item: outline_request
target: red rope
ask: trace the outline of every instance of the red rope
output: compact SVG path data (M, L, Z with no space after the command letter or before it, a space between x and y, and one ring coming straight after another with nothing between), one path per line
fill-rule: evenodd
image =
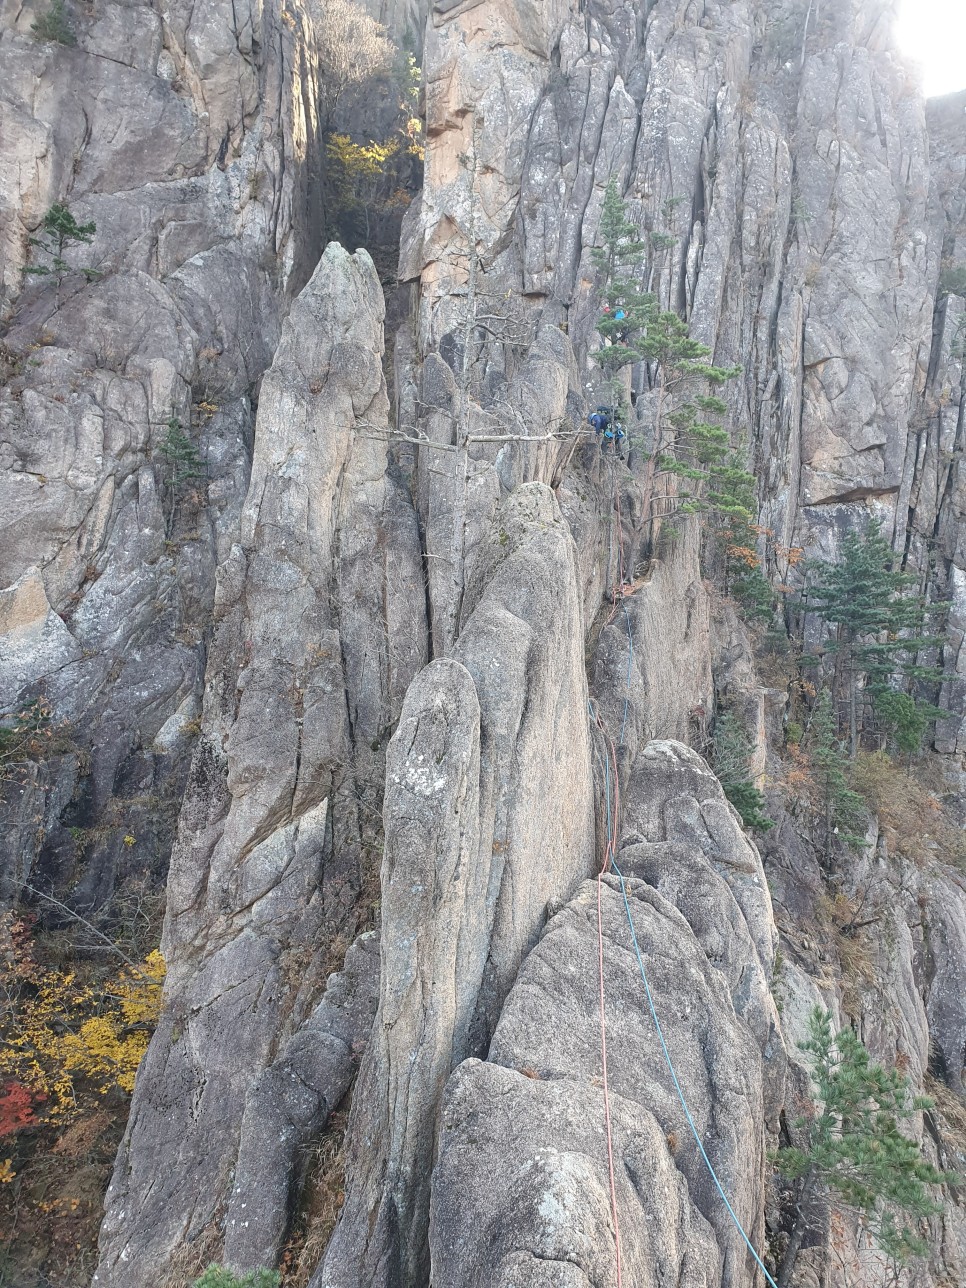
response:
M615 1236L617 1288L622 1288L622 1266L620 1232L617 1203L612 1131L610 1110L606 1034L604 975L604 968L602 912L602 871L598 874L597 889L597 916L598 926L601 1038L603 1095L609 1176L611 1210Z
M595 705L594 710L595 721L605 741L605 754L609 754L613 769L613 808L609 820L608 833L603 862L597 878L597 908L599 987L603 1094L609 1178L611 1212L615 1235L616 1269L617 1288L622 1288L623 1283L620 1227L617 1203L612 1128L610 1108L605 1000L604 945L602 914L602 877L609 870L616 848L616 840L618 833L617 820L620 803L619 783L615 747L601 720L599 712Z
M594 718L605 744L605 752L612 767L613 796L608 801L608 833L603 862L597 878L597 906L599 993L603 1093L609 1180L611 1214L615 1233L616 1277L617 1288L623 1288L623 1274L620 1229L617 1201L607 1055L607 1032L605 1004L604 942L602 912L602 898L603 876L609 870L616 851L620 794L615 747L601 719L599 710L593 705ZM619 489L614 467L614 510L616 514L618 582L612 597L612 608L605 625L609 625L616 613L625 579L622 520ZM607 575L609 581L611 560L613 556L613 529L612 525Z
M611 589L611 595L612 607L604 626L612 622L617 611L617 607L623 595L623 590L626 580L626 573L624 559L622 517L620 503L620 490L616 475L616 465L613 465L614 474L613 479L613 503L616 514L617 548L617 580ZM610 567L611 555L608 559L608 581L610 578ZM613 535L611 539L611 554L613 549ZM613 521L611 530L613 534Z

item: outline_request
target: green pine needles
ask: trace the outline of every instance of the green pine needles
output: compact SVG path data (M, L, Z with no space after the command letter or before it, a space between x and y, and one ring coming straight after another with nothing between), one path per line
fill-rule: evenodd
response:
M778 1278L779 1288L788 1287L805 1232L816 1225L826 1203L849 1207L888 1258L901 1266L927 1250L919 1228L925 1219L943 1210L932 1196L932 1188L956 1178L935 1168L923 1158L920 1144L900 1131L900 1121L933 1104L928 1098L914 1096L904 1075L873 1063L866 1048L849 1028L833 1035L830 1013L815 1007L809 1018L808 1037L801 1047L810 1057L816 1094L816 1113L797 1122L800 1144L779 1150L776 1161L782 1175L800 1182L796 1204L796 1216Z
M79 224L68 207L60 203L54 203L46 213L36 236L28 237L28 245L48 257L49 263L29 265L24 271L29 275L42 276L55 276L59 285L66 273L79 270L89 281L101 275L98 271L90 268L72 269L64 256L70 246L92 243L96 230L96 223Z
M818 697L810 717L804 743L814 769L824 830L825 851L828 855L834 837L859 852L865 847L868 815L863 798L850 787L851 759L838 734L831 696L826 689Z
M598 331L605 342L594 357L610 378L614 406L619 408L624 386L619 374L630 364L645 363L654 398L654 446L648 478L647 523L676 514L700 515L720 557L728 589L753 617L771 617L774 595L761 569L755 547L758 539L756 481L746 467L744 445L735 442L723 421L729 409L717 390L741 373L739 367L721 367L708 362L712 349L690 337L687 323L671 310L662 309L655 295L641 288L649 245L639 234L612 178L605 191L598 245L590 253L601 279ZM661 477L677 480L673 496L655 486Z
M50 8L31 25L32 36L38 41L58 43L70 47L76 46L77 41L64 0L52 0Z
M828 647L834 658L833 702L847 706L850 754L854 759L867 718L871 713L899 750L910 754L918 750L928 724L943 714L935 707L921 701L909 688L917 682L937 685L944 678L941 668L919 662L921 653L940 649L946 637L927 632L927 604L915 589L916 578L895 568L895 555L876 523L863 534L851 533L845 538L839 562L815 561L809 567L810 584L803 604L835 629Z
M940 278L940 291L945 294L954 294L966 299L966 266L944 268Z
M727 798L740 815L744 826L762 831L770 829L775 822L764 814L765 802L763 794L756 788L749 772L753 746L737 717L731 712L725 712L716 719L714 731L714 769Z
M196 445L185 432L179 418L172 412L166 424L166 432L156 450L163 463L162 469L163 481L168 501L167 530L169 536L173 528L175 512L178 502L184 494L185 485L206 477L204 463Z
M195 1283L193 1288L280 1288L280 1276L278 1272L262 1268L238 1277L227 1268L212 1263Z

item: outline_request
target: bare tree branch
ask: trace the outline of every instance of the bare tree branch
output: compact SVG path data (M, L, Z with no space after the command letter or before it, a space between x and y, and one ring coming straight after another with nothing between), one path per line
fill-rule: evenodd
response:
M23 889L57 908L69 917L81 924L101 941L130 967L137 972L141 973L139 966L111 940L80 914L50 895L40 891L28 884L24 884Z

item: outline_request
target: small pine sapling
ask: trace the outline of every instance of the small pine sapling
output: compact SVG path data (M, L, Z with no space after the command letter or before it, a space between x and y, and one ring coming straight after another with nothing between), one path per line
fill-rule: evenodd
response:
M172 411L166 425L166 433L156 450L163 461L164 482L168 497L167 532L172 532L176 506L186 484L206 477L203 460L195 444L185 432L179 417Z
M212 1264L206 1270L201 1277L195 1280L194 1288L279 1288L280 1280L280 1273L263 1268L238 1276L223 1266Z
M57 43L70 47L76 46L77 41L64 0L51 0L50 8L31 25L31 31L36 41Z
M809 1055L816 1095L815 1113L798 1121L799 1144L781 1149L776 1157L780 1173L799 1182L794 1222L778 1277L779 1288L788 1288L805 1234L817 1224L825 1203L850 1209L886 1255L900 1266L928 1251L916 1225L943 1210L931 1195L932 1188L957 1179L934 1168L923 1156L920 1144L900 1131L900 1121L932 1105L930 1098L914 1096L906 1076L873 1063L866 1048L849 1028L833 1035L830 1013L817 1006L809 1017L808 1038L800 1047Z
M725 712L716 719L713 739L715 772L728 799L738 812L745 827L765 831L774 826L774 821L764 814L765 801L762 793L755 786L749 773L752 745L737 717L731 712Z
M28 245L50 257L50 264L30 265L24 270L28 275L43 276L55 276L59 285L66 273L77 270L90 280L100 276L99 271L89 268L72 269L65 258L66 249L74 245L91 243L96 232L96 224L92 221L85 224L78 224L70 209L62 203L56 203L46 212L37 236L28 237Z

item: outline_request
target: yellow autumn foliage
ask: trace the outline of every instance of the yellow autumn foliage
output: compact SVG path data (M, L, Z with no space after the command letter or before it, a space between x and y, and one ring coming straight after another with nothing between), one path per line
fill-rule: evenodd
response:
M344 202L372 199L377 181L386 175L388 163L400 152L401 142L394 138L383 144L373 140L362 144L354 143L348 134L334 133L327 139L326 148L334 182L340 200Z
M126 966L107 978L85 983L75 973L37 964L23 922L0 926L0 1081L11 1079L28 1088L42 1108L44 1119L64 1125L80 1112L82 1093L104 1094L116 1088L129 1094L133 1089L135 1076L160 1012L165 965L160 951L151 952L139 967Z

